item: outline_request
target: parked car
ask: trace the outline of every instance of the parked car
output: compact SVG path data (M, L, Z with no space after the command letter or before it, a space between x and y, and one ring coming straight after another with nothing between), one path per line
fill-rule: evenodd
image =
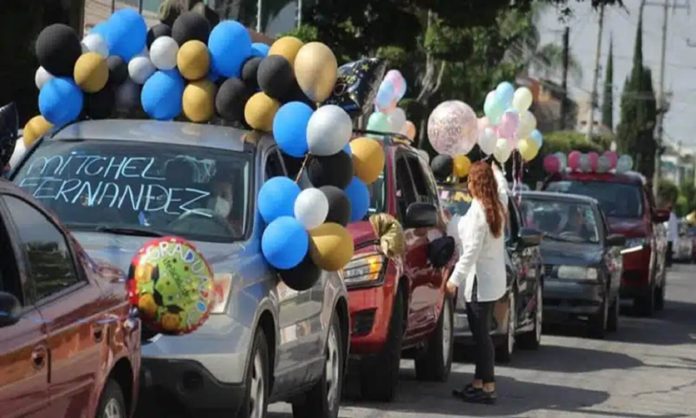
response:
M363 397L371 400L390 401L395 394L399 373L400 360L403 356L414 358L417 378L423 380L446 381L451 368L452 354L452 301L446 294L445 285L453 266L453 244L444 265L436 266L432 263L431 247L441 238L446 237L446 221L437 194L436 183L425 158L410 143L386 134L379 139L384 146L386 162L382 176L370 186L371 202L370 214L386 213L395 217L402 225L405 239L405 253L387 259L380 249L378 235L368 220L352 223L347 227L353 237L356 250L354 258L345 269L345 282L349 292L349 303L352 327L351 342L351 354L355 361Z
M633 298L635 311L648 316L663 308L666 283L666 262L667 240L661 223L668 221L669 213L656 207L652 192L642 175L632 172L620 174L608 173L580 173L574 172L555 175L548 177L542 190L590 196L598 200L600 206L606 217L611 233L625 235L626 243L623 253L623 271L621 285L621 297Z
M272 138L227 127L189 123L142 120L102 120L75 123L38 142L12 174L13 180L60 216L91 256L110 261L126 272L134 252L153 236L178 235L193 242L213 267L217 299L207 323L190 335L168 336L147 331L143 343L143 416L162 416L220 410L240 416L263 417L270 401L291 400L296 417L337 417L349 334L346 289L340 274L324 272L313 288L298 292L287 287L264 260L260 249L262 221L255 208L256 194L266 178L286 174L283 158Z
M510 362L516 346L527 349L536 349L540 345L543 320L543 289L545 280L541 253L539 247L542 237L540 232L526 226L514 198L510 198L508 204L508 216L505 230L507 255L506 260L507 282L507 292L494 306L491 332L496 346L496 359L502 362ZM440 195L450 213L455 216L464 216L470 207L471 199L464 184L453 186L440 185ZM461 344L468 345L473 343L464 305L456 307L455 314L454 329L456 341Z
M684 220L680 220L678 230L679 237L677 242L674 246L674 261L685 262L690 263L693 259L692 255L694 250L693 247L693 238L688 235L688 226Z
M579 319L585 321L590 335L602 339L606 332L618 330L620 303L619 290L622 271L622 260L621 251L625 243L625 237L610 233L598 203L595 199L584 196L543 192L527 192L522 194L521 210L528 225L532 225L544 234L541 251L545 266L544 305L546 323L556 323Z
M93 261L60 222L29 196L7 181L0 179L0 314L0 414L4 417L106 417L125 418L131 416L137 401L139 379L141 326L139 320L131 315L123 276L113 267Z

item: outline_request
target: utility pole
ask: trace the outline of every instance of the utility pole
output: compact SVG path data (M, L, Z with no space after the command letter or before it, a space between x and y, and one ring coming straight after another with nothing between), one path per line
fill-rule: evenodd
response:
M569 59L569 28L567 25L564 30L563 37L563 63L562 86L562 96L560 116L560 129L564 130L566 127L568 108L567 79L568 75Z
M257 12L256 21L257 19L256 26L256 31L259 33L263 33L262 28L262 6L263 0L257 0Z
M299 29L302 24L302 16L303 2L302 0L298 0L297 5L297 28Z
M599 27L596 50L595 62L595 66L593 78L593 84L590 108L590 115L586 137L588 141L592 140L594 120L594 112L597 102L597 89L600 67L600 59L603 28L604 12L604 5L601 5L599 13Z

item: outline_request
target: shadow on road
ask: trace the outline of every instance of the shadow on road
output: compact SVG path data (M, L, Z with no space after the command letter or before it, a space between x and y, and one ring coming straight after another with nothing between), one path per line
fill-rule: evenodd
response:
M517 351L510 367L520 369L572 373L581 373L612 369L628 369L642 366L643 362L626 354L578 347L550 345L542 343L538 351Z

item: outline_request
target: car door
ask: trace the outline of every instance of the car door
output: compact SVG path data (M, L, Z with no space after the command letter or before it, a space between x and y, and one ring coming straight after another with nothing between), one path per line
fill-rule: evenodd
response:
M20 302L22 306L19 321L11 325L0 328L0 414L7 418L21 417L48 418L54 416L50 407L48 392L49 360L47 342L42 319L39 312L32 304L32 295L26 284L26 266L16 239L16 230L0 196L0 291L13 294Z
M529 284L524 280L525 274L524 249L518 245L517 238L519 234L519 218L516 208L511 198L509 198L505 231L506 261L506 271L508 278L508 289L514 293L515 303L515 317L518 323L524 323L525 296L528 291Z
M603 236L600 242L604 242L604 253L603 262L610 278L610 289L612 297L619 292L620 285L623 267L622 264L623 258L621 252L623 248L616 246L609 246L606 244L606 240L610 233L607 221L604 212L599 209L599 207L595 207L596 214L596 219L599 219L602 225L600 229L602 232Z
M35 297L36 306L44 320L49 356L49 370L48 393L54 416L86 417L92 392L96 388L101 367L101 357L106 348L105 318L100 314L101 293L98 287L88 281L83 270L78 265L69 240L58 226L35 206L17 196L5 196L4 200L18 232L18 239L27 262L29 282Z
M539 247L528 247L520 246L517 239L524 224L518 207L514 200L510 198L509 207L509 217L511 241L513 247L512 256L512 263L516 271L517 281L517 316L520 326L531 324L535 317L533 313L536 307L536 292L539 285Z

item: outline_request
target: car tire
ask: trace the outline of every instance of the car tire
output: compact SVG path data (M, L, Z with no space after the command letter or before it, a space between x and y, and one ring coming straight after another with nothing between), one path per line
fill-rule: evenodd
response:
M646 317L650 317L654 315L655 311L655 295L654 288L650 288L649 290L642 295L635 298L634 303L634 310L640 315Z
M123 392L119 384L114 379L108 379L100 399L97 411L96 418L125 418L129 416L129 413L126 408Z
M241 407L237 414L237 418L262 418L266 416L268 404L269 385L269 351L265 334L259 329L256 333L251 353L251 357L247 368L245 382L245 396Z
M607 330L610 332L614 332L618 331L620 319L620 297L617 295L609 309L609 315L607 323Z
M325 348L325 359L324 372L318 382L298 401L292 402L293 416L297 418L337 418L339 413L345 360L345 350L338 316L334 314L327 336Z
M543 324L543 289L541 283L538 284L536 294L536 299L537 303L535 313L534 327L532 331L527 332L517 337L516 342L521 349L535 350L540 347Z
M374 356L363 358L360 364L361 395L364 399L372 401L390 402L394 397L398 383L403 335L404 331L404 322L403 313L406 302L403 290L399 289L392 310L387 340L381 352Z
M599 312L591 316L590 315L588 326L588 333L591 338L600 339L604 339L608 328L609 312L609 304L606 296L601 303Z
M431 337L424 354L416 358L415 365L416 376L418 380L427 381L436 381L443 382L447 381L451 370L453 350L453 320L452 299L446 295L443 302L443 307L438 321L436 330Z
M515 333L517 324L515 294L514 290L511 290L509 298L509 317L507 323L507 331L503 338L503 343L497 346L496 349L495 358L498 362L506 364L511 362L516 342L516 337Z

